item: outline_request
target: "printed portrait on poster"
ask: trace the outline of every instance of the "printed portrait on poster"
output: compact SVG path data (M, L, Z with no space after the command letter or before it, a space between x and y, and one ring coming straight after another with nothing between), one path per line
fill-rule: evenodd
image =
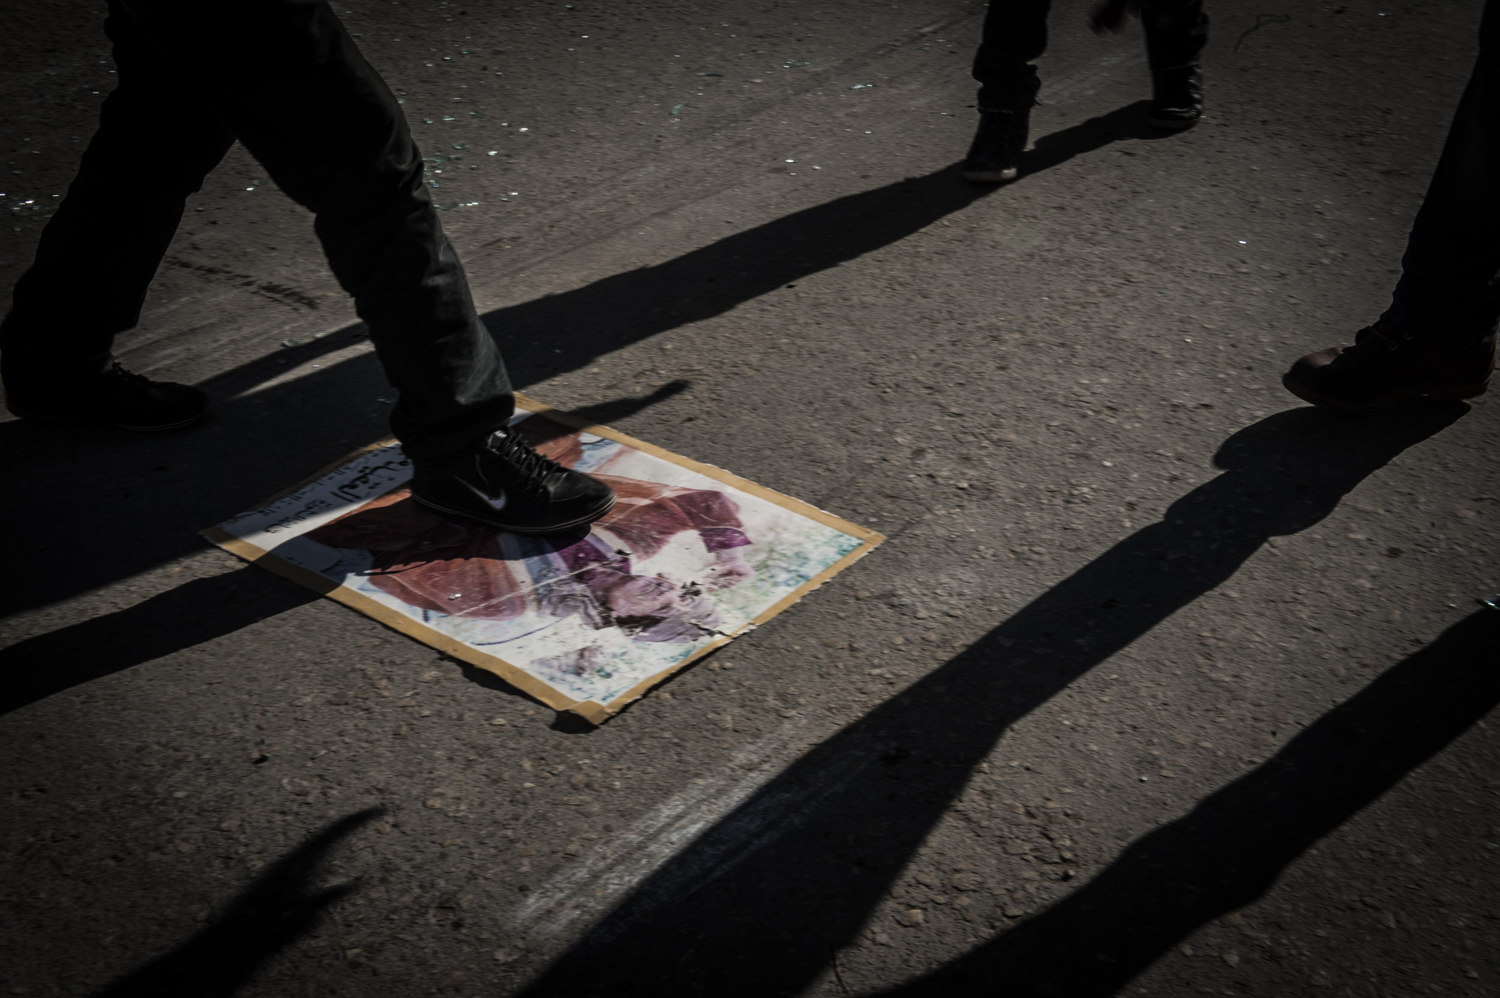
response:
M522 414L514 426L542 455L608 482L619 498L615 508L586 533L558 537L514 534L429 510L408 494L409 467L396 444L366 452L261 510L233 519L210 534L223 546L304 581L313 572L331 596L477 665L491 669L553 706L604 717L679 667L768 617L878 543L878 535L727 474L598 428L580 429L551 414Z

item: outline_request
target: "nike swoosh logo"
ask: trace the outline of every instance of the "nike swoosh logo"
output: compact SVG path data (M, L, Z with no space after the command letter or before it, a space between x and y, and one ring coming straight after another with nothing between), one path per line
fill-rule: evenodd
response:
M505 489L501 489L499 496L492 496L466 481L458 479L459 484L461 484L493 511L498 512L506 507L508 499Z

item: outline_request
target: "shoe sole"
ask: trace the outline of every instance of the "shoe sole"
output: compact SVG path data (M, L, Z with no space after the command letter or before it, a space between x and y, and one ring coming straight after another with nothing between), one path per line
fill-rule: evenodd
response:
M1489 386L1489 377L1478 384L1438 386L1418 390L1412 389L1389 393L1367 402L1352 403L1323 395L1298 383L1289 374L1282 377L1282 384L1293 395L1317 407L1346 413L1361 412L1424 398L1443 400L1466 400L1485 394Z
M1158 128L1171 131L1182 131L1193 127L1202 119L1196 118L1190 120L1172 119L1149 117L1148 120L1150 124Z
M1018 167L1002 170L966 170L962 171L963 178L968 181L978 183L1002 183L1016 179L1018 175Z
M565 522L542 525L509 523L496 518L481 517L470 512L446 506L413 493L413 498L426 507L445 514L466 519L502 530L521 534L542 535L566 532L595 522L613 509L617 500L612 494L607 503L581 516Z

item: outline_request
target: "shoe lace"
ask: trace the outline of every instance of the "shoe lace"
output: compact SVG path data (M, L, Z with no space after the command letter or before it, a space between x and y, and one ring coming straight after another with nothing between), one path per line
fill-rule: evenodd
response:
M1393 325L1382 320L1376 322L1368 328L1371 334L1375 337L1390 351L1397 351L1405 344L1410 341L1411 335L1410 331Z
M541 494L546 492L546 479L552 474L564 470L562 466L537 452L513 432L498 431L492 435L487 443L489 449L516 469L519 474L519 482L531 491Z
M145 390L153 387L154 383L147 377L124 368L118 361L111 361L111 365L106 373L106 377L114 379L120 387L141 390Z

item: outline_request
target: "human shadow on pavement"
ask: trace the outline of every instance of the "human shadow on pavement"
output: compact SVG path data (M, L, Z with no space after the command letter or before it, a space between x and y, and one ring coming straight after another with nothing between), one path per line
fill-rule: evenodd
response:
M359 448L390 434L384 420L389 408L375 406L374 399L388 392L374 357L367 354L247 396L237 395L282 371L282 365L258 362L210 381L209 393L228 397L217 404L218 416L196 430L149 437L119 431L87 432L14 422L0 425L10 474L0 493L7 515L0 529L0 545L16 581L0 593L0 616L63 600L204 549L197 531L242 512ZM686 389L680 378L636 395L605 400L574 413L594 423L628 417ZM329 398L370 400L367 406L330 403Z
M290 585L262 569L248 566L222 575L194 580L113 613L101 615L0 648L0 716L62 691L226 635L318 598L317 592Z
M331 849L364 825L384 813L382 808L369 808L338 819L270 867L214 917L208 926L185 943L117 980L96 994L96 998L227 998L246 985L265 963L319 925L326 909L358 890L355 881L322 888L317 884Z
M1303 730L1269 761L1205 799L1190 814L1135 841L1108 869L1066 899L952 963L909 984L879 993L892 997L993 995L1003 985L1004 995L1100 998L1112 995L1202 924L1257 900L1302 853L1466 731L1500 702L1500 612L1482 608L1448 629L1435 642L1386 671L1374 683Z
M1096 150L1112 142L1129 140L1156 141L1182 135L1180 131L1165 130L1150 123L1151 101L1142 100L1068 128L1036 138L1031 149L1023 152L1020 159L1017 182L1029 176L1060 165L1070 159Z
M197 531L236 514L385 433L389 408L376 400L390 392L372 355L311 368L332 351L357 345L359 337L345 332L264 357L209 380L203 386L214 400L215 413L205 424L189 430L147 435L102 429L56 427L22 420L0 424L0 448L7 472L0 493L7 514L0 526L0 547L16 584L0 589L0 616L55 602L137 575L205 549ZM296 380L252 390L306 364L308 373ZM207 605L201 612L217 612L221 607Z
M0 616L74 597L203 549L195 531L223 520L384 434L389 390L371 353L317 367L328 355L357 344L363 329L357 325L253 361L202 384L215 403L215 416L199 429L144 438L121 431L61 429L21 421L0 423L0 446L9 474L0 495L8 514L0 526L0 546L22 582L0 594ZM837 199L710 244L657 266L615 275L580 288L487 313L484 319L501 344L518 389L594 363L601 356L652 335L718 314L795 280L899 241L999 188L965 183L954 165L923 176ZM1142 101L1040 138L1026 161L1031 174L1115 141L1163 137L1146 123ZM675 392L676 381L638 397L603 403L583 415L603 423L633 414ZM301 370L295 380L275 380Z
M321 594L286 581L257 567L249 566L236 571L194 580L113 613L104 614L0 648L0 716L67 689L232 633L315 599ZM632 414L686 389L686 381L671 381L645 396L610 400L572 411L572 417L593 423L603 423Z
M592 363L599 356L664 331L710 318L799 280L895 243L1005 187L965 183L956 164L934 172L832 200L723 239L660 264L612 275L571 291L551 295L488 313L484 318L501 343L519 383L526 384ZM1022 179L1119 140L1155 140L1169 134L1149 126L1144 100L1041 137L1024 157Z
M684 994L700 986L720 997L797 995L826 969L833 955L855 939L898 876L1008 728L1071 683L1200 596L1227 581L1268 538L1305 530L1326 517L1347 493L1402 451L1447 426L1468 409L1463 404L1421 405L1356 421L1302 408L1269 417L1233 435L1214 458L1224 472L1173 503L1161 521L1131 535L1029 604L963 652L801 757L649 878L526 989L524 996Z

